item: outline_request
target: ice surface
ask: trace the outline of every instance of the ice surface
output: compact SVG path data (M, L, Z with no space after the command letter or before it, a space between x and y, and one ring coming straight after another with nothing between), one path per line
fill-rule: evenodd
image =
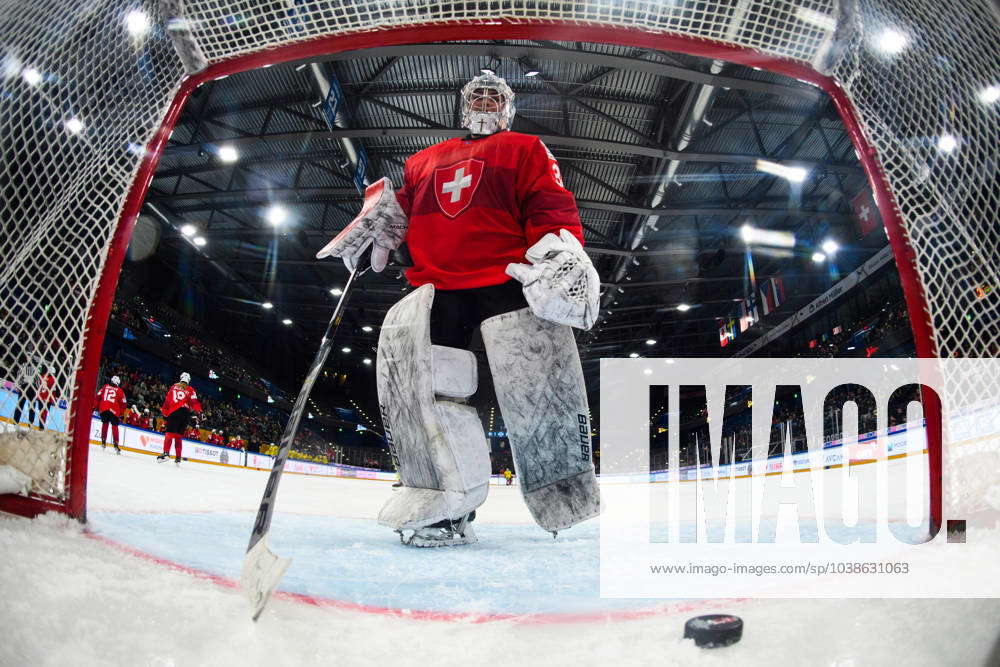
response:
M92 447L89 487L91 531L137 552L86 535L79 524L54 515L30 521L0 515L0 665L133 665L484 664L497 662L546 665L606 663L664 665L987 665L1000 663L997 627L1000 605L996 600L845 600L679 601L601 600L596 593L597 522L577 526L554 539L532 523L516 487L493 488L476 521L479 544L455 549L408 550L373 517L392 488L386 482L285 476L272 529L272 550L295 559L279 590L293 592L273 599L256 625L241 592L234 588L253 517L267 474L191 463L177 469L140 454L110 455ZM704 613L735 613L745 620L744 640L733 646L708 652L681 638L685 619Z

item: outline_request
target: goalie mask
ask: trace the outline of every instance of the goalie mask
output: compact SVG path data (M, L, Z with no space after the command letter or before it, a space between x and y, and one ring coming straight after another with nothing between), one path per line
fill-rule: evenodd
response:
M461 111L462 126L468 129L474 134L487 135L510 128L515 113L514 100L514 93L503 79L490 72L475 77L462 88L461 95L462 106Z

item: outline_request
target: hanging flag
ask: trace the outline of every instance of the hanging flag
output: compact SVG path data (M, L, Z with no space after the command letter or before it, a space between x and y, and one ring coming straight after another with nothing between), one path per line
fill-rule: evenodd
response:
M753 290L747 300L747 308L748 314L751 320L751 325L759 322L760 316L757 304L756 290Z
M870 189L865 188L860 192L851 200L852 209L858 222L860 236L863 237L881 226L881 220Z
M774 299L774 308L776 308L785 301L785 297L782 280L780 276L776 276L769 279Z
M771 313L774 309L773 292L771 288L771 281L770 279L762 281L760 288L760 307L762 312L765 316Z
M738 321L740 333L746 331L750 325L748 310L747 305L747 301L743 300L740 304Z

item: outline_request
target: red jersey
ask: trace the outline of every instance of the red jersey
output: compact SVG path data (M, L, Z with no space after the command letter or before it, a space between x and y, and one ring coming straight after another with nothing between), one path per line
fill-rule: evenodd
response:
M582 229L574 196L564 188L556 160L537 136L506 131L480 138L453 138L420 151L407 160L404 170L404 184L396 196L409 221L406 240L414 265L405 274L414 287L429 283L440 289L465 289L501 284L511 279L505 272L508 263L525 263L525 252L547 233L565 228L583 242Z
M201 412L202 408L195 391L193 387L189 385L184 385L177 383L168 390L161 408L163 415L168 416L180 408L187 408L195 412Z
M43 373L39 379L39 387L38 400L44 404L53 403L55 402L55 397L53 393L53 389L55 382L55 377L49 373Z
M110 411L117 417L121 418L126 406L125 394L123 389L110 384L106 384L97 394L98 406L98 414L102 413L106 411Z

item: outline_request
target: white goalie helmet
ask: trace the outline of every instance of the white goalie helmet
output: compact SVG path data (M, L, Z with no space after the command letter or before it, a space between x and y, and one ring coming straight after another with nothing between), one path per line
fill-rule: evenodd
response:
M461 118L462 126L470 130L473 134L486 135L510 128L515 114L514 93L504 79L492 73L485 73L471 79L461 90Z
M180 376L180 381L185 383L189 383L191 378L190 374L186 372L182 372Z
M111 378L111 383L117 386L120 385L120 380L119 376L116 375Z

